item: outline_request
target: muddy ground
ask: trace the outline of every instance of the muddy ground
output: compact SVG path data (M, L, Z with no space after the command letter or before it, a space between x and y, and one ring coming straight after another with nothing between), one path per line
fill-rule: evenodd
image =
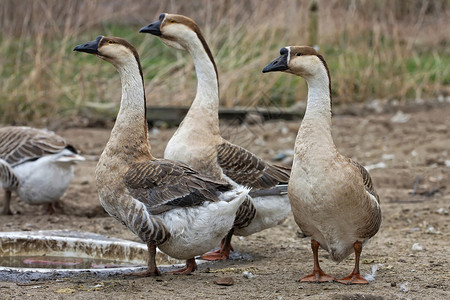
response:
M375 279L366 286L347 286L336 283L310 284L296 281L312 270L312 256L309 240L298 236L297 227L291 215L284 224L248 237L233 239L234 248L240 254L229 260L201 265L198 271L188 276L163 275L157 278L132 278L120 275L104 278L97 278L84 274L68 278L31 282L12 282L0 281L0 299L85 299L111 297L115 299L303 299L449 299L450 270L449 266L450 156L450 104L394 106L387 109L360 107L336 108L333 124L333 135L338 149L344 154L369 167L376 188L381 198L383 221L380 231L362 251L361 274L372 274L376 268ZM22 231L53 229L67 229L92 232L137 241L134 235L104 212L98 201L93 177L96 161L108 139L111 128L68 128L56 131L81 149L88 161L77 166L76 176L63 199L61 207L53 216L43 215L44 208L28 206L14 197L11 208L18 214L11 216L0 216L0 231ZM290 164L294 141L300 121L268 121L263 124L241 125L221 124L222 132L232 141L245 147L266 159L280 159L282 163ZM347 276L353 268L354 261L353 254L338 265L328 259L327 252L320 250L321 267L329 274L339 277ZM161 157L165 146L175 129L152 129L149 135L155 156ZM234 280L233 286L220 286L213 283L217 278L230 277ZM243 277L243 271L252 272L253 278Z

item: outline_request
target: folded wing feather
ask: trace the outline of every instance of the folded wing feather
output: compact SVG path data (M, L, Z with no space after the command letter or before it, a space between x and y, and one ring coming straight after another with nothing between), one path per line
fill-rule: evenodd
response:
M289 168L270 164L265 162L249 151L241 147L227 142L218 145L217 148L218 162L226 176L227 176L237 183L255 189L267 189L283 183L288 183L291 169Z
M187 207L200 205L207 201L219 202L217 191L227 191L232 189L231 185L221 182L216 181L208 177L201 175L185 164L178 162L161 159L132 164L126 174L124 179L127 187L131 195L136 199L144 203L149 211L153 214L159 214L177 207Z

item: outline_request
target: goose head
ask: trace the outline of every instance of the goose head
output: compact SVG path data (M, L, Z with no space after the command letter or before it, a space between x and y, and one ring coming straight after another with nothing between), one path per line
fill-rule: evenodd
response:
M130 60L135 60L139 62L139 56L137 51L134 46L127 41L121 38L115 37L106 37L100 35L95 40L85 43L79 45L74 48L73 51L85 52L91 54L93 54L111 63L118 68L122 67L130 62Z
M300 76L306 79L317 76L319 74L323 74L323 72L329 73L328 68L324 59L314 48L307 46L288 46L280 49L280 56L267 65L262 71L263 73L279 71L290 73Z
M159 17L159 20L141 28L139 32L144 33L149 33L160 37L165 44L179 50L186 50L191 42L194 40L199 39L204 43L204 39L198 26L192 19L182 15L162 13Z

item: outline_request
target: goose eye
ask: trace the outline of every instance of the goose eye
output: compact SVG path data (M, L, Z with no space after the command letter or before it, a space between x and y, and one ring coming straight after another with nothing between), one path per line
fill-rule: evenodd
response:
M296 56L301 56L303 54L301 53L296 53Z
M111 40L108 40L109 45L110 44L111 44L115 43Z
M170 23L175 23L175 20L171 19L173 20L169 20Z

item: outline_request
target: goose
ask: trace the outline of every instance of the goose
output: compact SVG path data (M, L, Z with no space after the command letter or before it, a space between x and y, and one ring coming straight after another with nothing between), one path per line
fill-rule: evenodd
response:
M161 274L156 265L155 256L157 246L169 256L180 259L186 259L186 266L171 273L176 274L191 274L197 267L194 257L212 248L231 228L237 210L248 194L248 189L240 187L236 188L225 182L221 182L200 174L189 166L181 162L155 158L151 153L151 148L147 138L146 102L141 64L136 49L126 40L116 37L106 37L100 36L95 40L76 46L73 50L93 54L114 65L120 74L122 86L122 95L120 107L110 138L98 162L95 173L97 187L100 201L104 209L147 244L149 257L147 270L130 274L140 276L155 276Z
M346 284L368 284L367 280L360 276L359 261L363 245L378 232L381 222L380 199L373 186L371 178L366 169L358 163L340 154L333 141L331 131L331 81L327 65L323 57L313 48L306 46L291 46L280 49L280 56L265 67L263 73L281 71L304 77L308 86L307 108L295 142L293 167L288 187L288 192L295 221L306 236L311 237L311 246L314 257L314 268L313 273L300 279L304 282L319 282L335 280L333 276L326 275L319 266L318 251L319 246L329 252L332 260L340 262L354 251L355 255L355 267L350 275L336 281Z
M219 250L207 253L200 258L211 260L227 259L232 249L231 240L233 235L246 236L277 225L286 219L290 211L290 206L287 194L287 183L289 179L290 169L265 162L254 154L239 146L233 144L226 140L220 135L218 114L219 100L219 87L217 67L210 50L197 24L191 18L181 15L162 13L158 20L140 29L140 32L153 34L160 37L165 44L180 50L186 50L193 58L198 81L196 96L187 114L175 133L168 143L164 153L165 158L185 162L204 174L212 176L218 180L225 180L235 186L244 186L252 189L249 196L239 209L234 226L222 241Z
M68 144L63 138L51 132L45 130L28 127L16 126L7 126L0 129L0 183L4 190L5 202L1 214L6 215L11 215L10 203L12 191L16 192L21 200L28 204L32 205L47 204L48 208L47 213L54 213L54 205L64 193L72 180L74 176L74 165L77 161L81 161L85 160L72 145Z

